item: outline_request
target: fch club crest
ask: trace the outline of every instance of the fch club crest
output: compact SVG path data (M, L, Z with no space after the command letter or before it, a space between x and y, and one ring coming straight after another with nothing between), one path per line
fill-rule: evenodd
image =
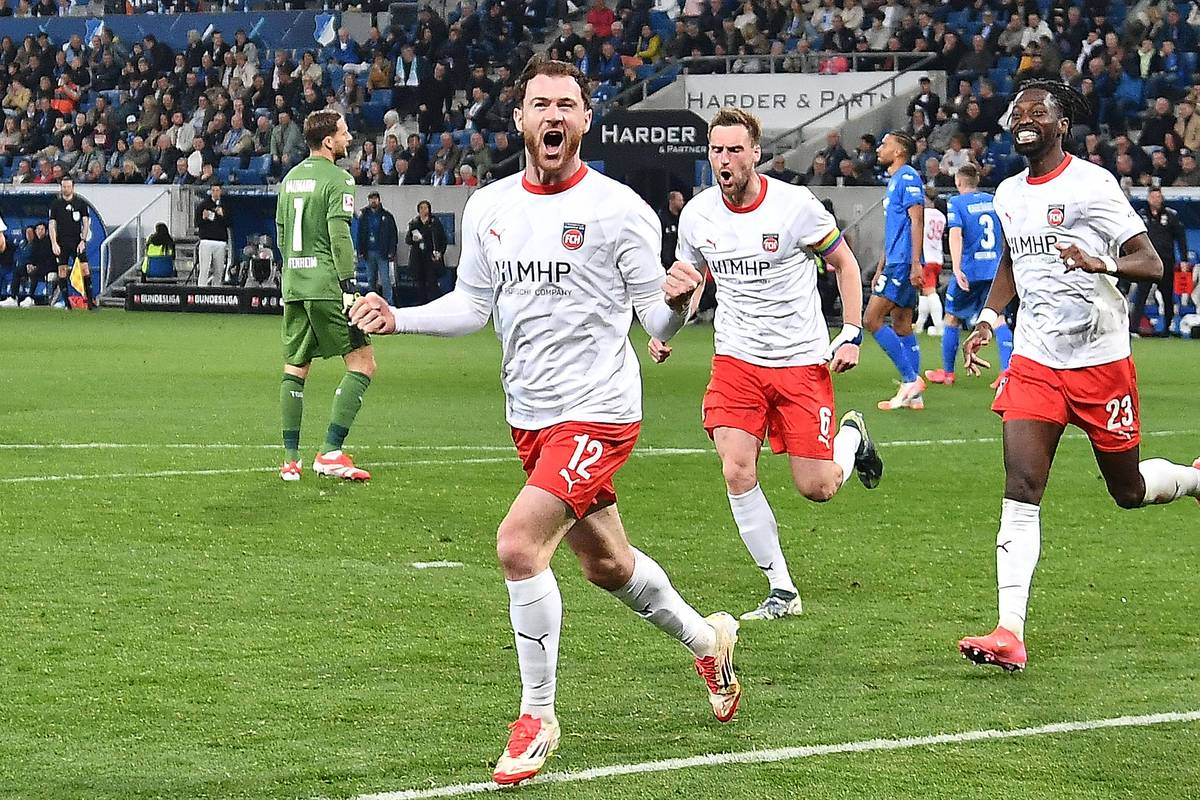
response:
M776 233L766 233L762 235L762 246L764 251L770 253L774 253L778 251L779 247L779 235Z
M1065 205L1061 204L1054 204L1048 206L1047 217L1047 223L1053 226L1061 226L1065 220Z
M586 225L578 223L568 223L563 224L562 241L564 248L572 251L577 250L583 245Z

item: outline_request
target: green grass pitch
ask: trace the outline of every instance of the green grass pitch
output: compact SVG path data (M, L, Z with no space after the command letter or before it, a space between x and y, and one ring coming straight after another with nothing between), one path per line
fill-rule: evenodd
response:
M0 443L141 445L0 448L0 798L303 800L485 781L520 697L505 593L494 555L494 530L523 480L503 418L496 340L487 332L457 342L413 337L376 340L380 368L346 448L375 475L369 485L348 485L307 473L298 485L278 480L279 321L260 317L0 311ZM547 770L565 771L711 753L901 737L1199 709L1200 511L1193 502L1123 513L1109 500L1084 439L1064 440L1044 505L1042 562L1034 584L1029 628L1030 670L1015 676L966 664L954 641L994 625L994 542L1002 485L1000 429L985 380L929 388L925 412L882 414L874 402L893 394L893 372L878 347L866 344L861 368L836 380L839 409L862 408L887 462L884 483L871 493L854 481L826 506L812 505L793 492L783 459L764 455L762 473L806 607L802 619L743 625L738 664L747 692L735 723L716 724L686 652L582 580L567 550L554 561L566 606L558 685L563 744ZM1184 723L1013 740L827 756L777 764L716 767L521 789L528 798L934 798L1184 798L1200 796L1200 723ZM642 450L617 477L622 514L633 541L658 559L699 610L746 611L766 588L732 526L718 464L698 420L711 351L711 328L687 328L667 365L646 365ZM1152 341L1136 345L1143 400L1144 453L1190 463L1199 453L1195 343ZM341 364L319 363L308 383L303 449L309 460L323 433ZM925 367L939 366L940 340L921 337ZM458 569L413 569L413 561L462 561ZM651 448L696 448L703 453L653 454Z

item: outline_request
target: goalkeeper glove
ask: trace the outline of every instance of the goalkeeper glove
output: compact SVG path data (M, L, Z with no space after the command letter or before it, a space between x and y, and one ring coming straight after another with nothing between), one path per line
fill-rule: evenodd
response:
M348 315L355 302L360 296L357 281L353 278L349 278L338 282L342 293L343 311Z
M863 337L863 333L861 328L855 325L849 324L844 324L843 328L837 336L831 342L825 358L825 362L832 361L840 347L846 344L861 345Z

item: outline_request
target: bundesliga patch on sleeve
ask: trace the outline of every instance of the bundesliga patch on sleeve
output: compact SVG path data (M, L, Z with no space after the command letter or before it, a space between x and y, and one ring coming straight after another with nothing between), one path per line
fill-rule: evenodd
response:
M342 197L342 205L343 211L352 214L354 213L354 195L344 193Z

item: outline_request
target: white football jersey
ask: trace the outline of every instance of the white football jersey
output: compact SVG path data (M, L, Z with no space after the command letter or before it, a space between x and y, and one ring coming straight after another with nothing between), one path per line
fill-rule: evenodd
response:
M506 420L514 427L535 430L566 421L627 423L641 420L640 365L628 337L633 314L631 296L639 290L660 289L665 277L660 261L661 229L657 216L632 189L584 166L573 178L557 186L528 185L520 173L478 189L468 201L463 213L461 254L457 274L458 288L492 303L495 329L502 346L502 380L507 402Z
M812 251L828 252L842 243L835 220L807 187L796 186L760 175L762 190L753 205L743 209L731 208L716 185L704 190L687 203L680 216L676 259L698 266L706 263L716 284L715 352L768 368L822 363L830 343L816 286L817 262Z
M1058 169L1043 178L1030 178L1027 169L999 184L994 201L1012 261L1017 292L1021 302L1014 339L1014 352L1051 368L1070 369L1109 363L1130 356L1127 305L1112 276L1075 270L1067 272L1055 244L1074 244L1090 256L1115 255L1122 243L1147 230L1113 177L1106 169L1069 155Z
M927 206L924 210L924 233L923 254L924 264L936 264L940 265L944 263L943 235L947 221L946 216L938 209Z

